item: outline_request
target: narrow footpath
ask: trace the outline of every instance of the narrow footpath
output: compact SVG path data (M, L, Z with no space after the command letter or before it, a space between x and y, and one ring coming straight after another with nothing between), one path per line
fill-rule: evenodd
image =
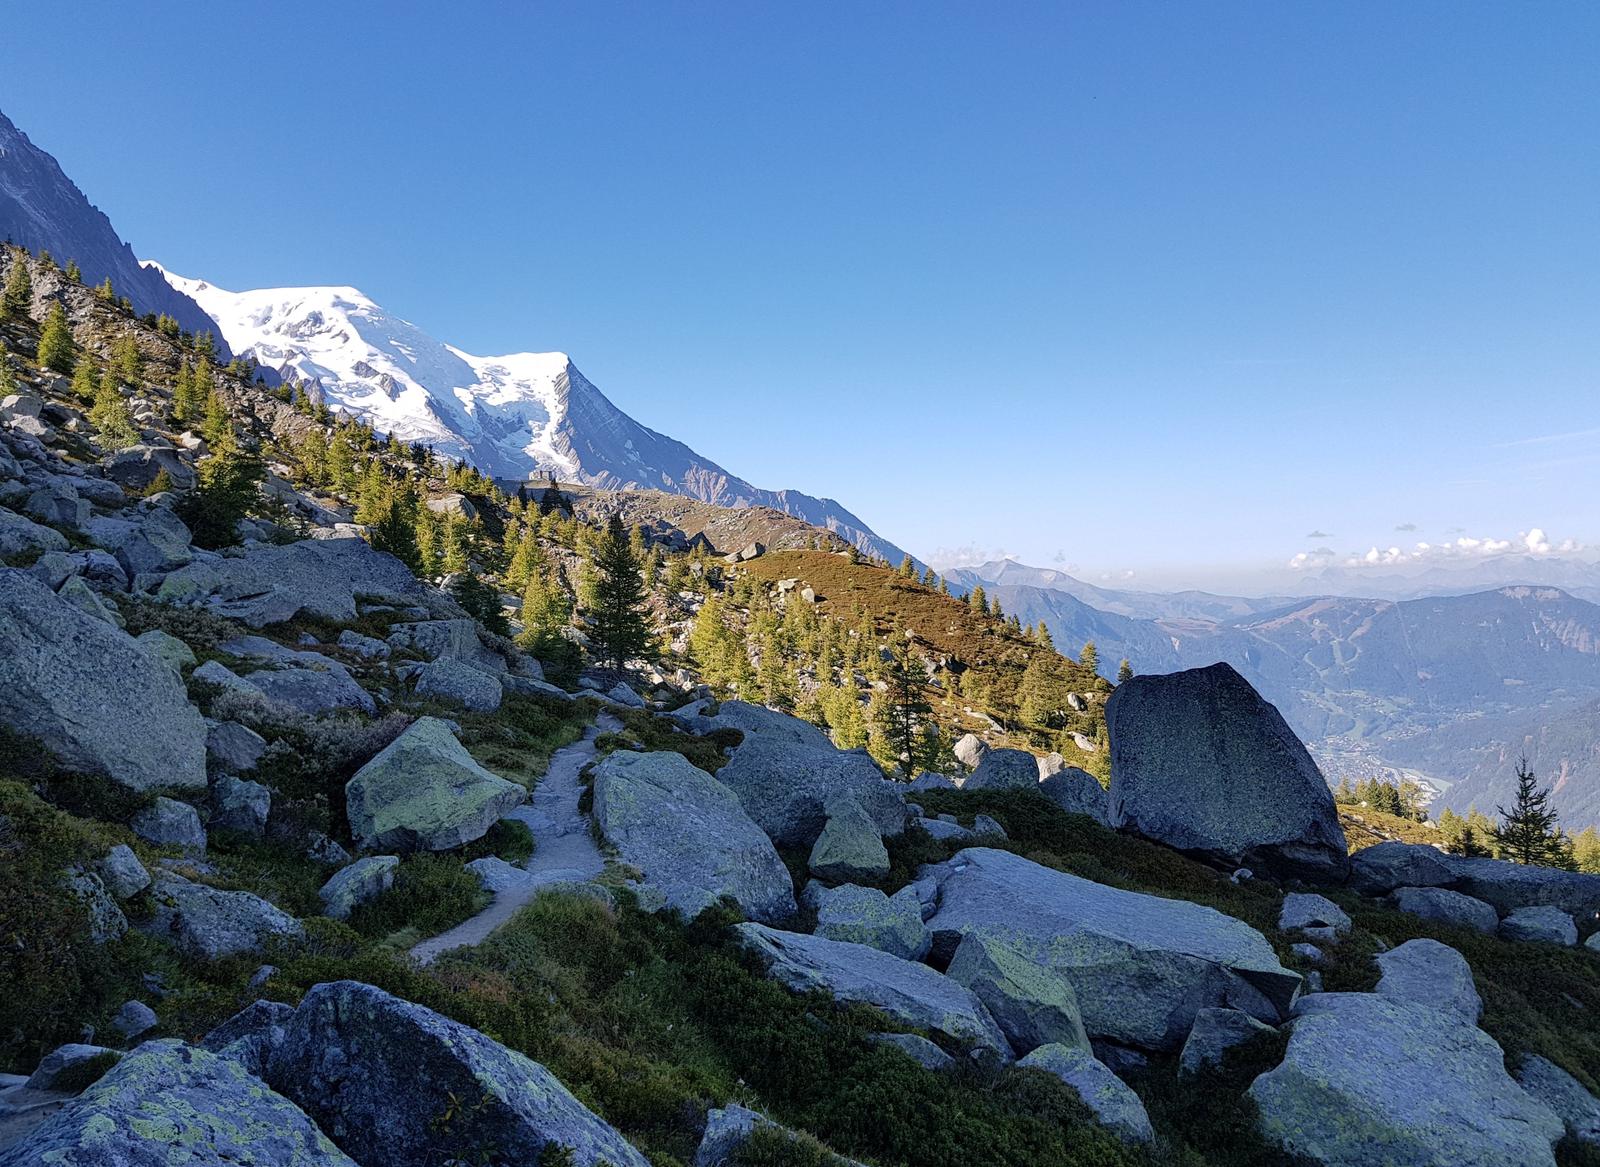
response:
M590 831L590 819L577 808L583 787L578 774L596 755L595 739L601 734L618 732L623 726L611 713L602 711L580 740L555 752L545 775L539 781L529 801L511 811L507 817L523 822L532 833L536 849L525 865L507 864L489 883L495 899L483 911L447 931L413 946L410 953L420 964L429 964L443 952L480 943L531 901L540 887L553 882L590 880L600 874L605 864Z

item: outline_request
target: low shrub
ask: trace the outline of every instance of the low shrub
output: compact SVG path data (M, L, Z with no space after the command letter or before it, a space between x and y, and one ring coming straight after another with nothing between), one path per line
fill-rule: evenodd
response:
M479 858L494 856L515 864L525 864L535 852L536 840L526 824L515 819L501 819L491 826L484 836L461 849L460 856L466 863Z
M350 918L350 926L357 932L370 937L384 937L404 930L420 939L445 931L482 910L491 900L476 876L465 868L459 856L419 853L403 858L390 889L356 908Z

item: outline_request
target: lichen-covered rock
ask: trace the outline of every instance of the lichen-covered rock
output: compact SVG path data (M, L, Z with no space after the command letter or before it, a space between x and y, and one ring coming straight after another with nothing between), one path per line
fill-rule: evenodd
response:
M749 918L767 922L784 920L795 912L792 879L770 840L750 818L732 791L677 753L617 751L595 768L593 811L596 826L626 864L641 870L645 886L659 888L669 905L691 918L726 895L733 899Z
M755 1111L737 1104L730 1104L726 1107L709 1110L705 1130L690 1167L725 1167L735 1161L735 1157L757 1128L781 1133L785 1139L799 1141L802 1137ZM808 1162L818 1162L820 1167L862 1167L857 1163L823 1150L817 1151L813 1143L810 1153L802 1153L799 1157Z
M482 643L477 622L468 617L397 624L388 629L387 644L393 649L418 653L429 661L451 660L495 677L507 672L504 659Z
M742 923L734 928L746 946L767 958L769 974L795 992L825 991L838 1000L873 1005L906 1026L922 1029L1008 1057L1009 1044L987 1009L969 990L925 965L903 960L867 946L772 929L756 923Z
M1348 867L1346 842L1331 793L1317 765L1274 706L1264 700L1230 665L1222 663L1172 674L1136 676L1116 687L1105 707L1111 746L1110 823L1213 861L1342 879Z
M273 938L300 939L305 934L298 920L261 898L244 891L221 891L168 872L158 875L149 892L151 916L139 924L140 930L155 937L170 939L188 953L210 959L259 951Z
M249 672L239 680L269 699L301 713L313 716L339 709L356 709L369 713L376 712L376 704L343 664L321 653L291 649L261 636L244 636L220 644L220 649L233 655L267 662L265 666Z
M1448 860L1450 870L1455 878L1451 887L1486 902L1503 915L1532 906L1552 906L1579 919L1593 920L1600 915L1600 875L1487 858L1468 858L1451 856Z
M422 586L397 558L372 548L364 539L306 540L287 545L255 544L218 560L192 563L169 574L162 582L157 597L170 603L206 604L219 613L258 628L292 618L302 610L347 624L357 617L357 594L400 603L426 603L428 598Z
M1376 990L1378 994L1431 1007L1456 1017L1466 1024L1475 1025L1483 1010L1469 963L1456 949L1430 938L1416 938L1378 955L1376 959L1381 975Z
M1571 1074L1541 1056L1529 1054L1523 1057L1515 1073L1517 1080L1530 1095L1551 1109L1562 1121L1569 1135L1580 1142L1600 1147L1600 1100L1586 1090Z
M66 537L53 529L33 521L8 509L0 508L0 558L50 552L65 552L70 545Z
M1017 749L991 749L983 754L973 772L966 780L963 790L993 790L1034 789L1039 783L1038 761L1032 754Z
M780 846L812 846L826 824L826 805L834 798L854 792L882 836L899 835L905 827L904 788L886 780L874 762L865 753L835 750L832 746L808 747L781 735L749 735L718 773L718 780L735 792L751 818Z
M468 1160L489 1147L503 1163L534 1164L554 1161L554 1154L565 1148L574 1167L648 1167L648 1161L613 1128L579 1102L546 1068L465 1026L364 983L343 981L314 985L299 1005L269 1066L268 1081L298 1103L366 1167L403 1167Z
M825 806L826 822L810 853L807 869L818 878L834 881L871 880L888 876L890 865L888 853L875 823L852 792L830 799Z
M172 1040L149 1041L124 1057L96 1083L18 1143L0 1151L0 1167L174 1167L359 1167L334 1145L300 1109L249 1074L239 1062Z
M259 839L264 834L271 807L271 790L263 784L224 773L213 783L211 791L212 807L211 828L236 831Z
M1061 1045L1087 1049L1089 1044L1071 983L1054 970L1031 959L1022 947L1014 946L998 933L972 932L961 941L947 969L948 977L972 991L994 1017L1016 1054L1022 1055L1043 1045Z
M1439 1010L1378 994L1330 993L1310 995L1299 1003L1283 1063L1257 1078L1247 1092L1257 1107L1263 1135L1286 1151L1332 1167L1553 1167L1552 1144L1562 1135L1562 1123L1550 1109L1530 1096L1506 1073L1502 1048L1483 1031Z
M378 660L387 659L391 652L391 646L384 641L358 633L351 629L344 629L336 640L337 646L368 660Z
M1274 1025L1287 1014L1303 978L1282 966L1267 939L1245 923L1202 905L1113 888L1045 867L1008 852L975 846L921 872L938 880L938 909L928 922L936 954L951 954L966 935L994 934L1073 986L1086 1032L1093 1038L1156 1050L1177 1049L1189 1034L1199 1008L1233 1006Z
M1421 918L1473 929L1490 934L1495 932L1500 922L1493 907L1468 895L1438 887L1403 887L1396 890L1391 897L1394 906L1400 910Z
M1499 933L1503 939L1516 941L1553 944L1566 947L1576 946L1578 936L1575 922L1570 914L1553 905L1535 905L1515 909L1500 922Z
M147 1005L137 1000L129 1000L123 1004L112 1020L112 1027L129 1040L136 1038L154 1028L158 1023L157 1014Z
M128 931L128 920L100 877L95 873L81 870L70 872L63 881L84 907L89 923L89 936L92 943L104 944L119 938Z
M1205 1008L1197 1012L1194 1026L1180 1051L1179 1072L1182 1076L1192 1075L1206 1068L1220 1065L1228 1051L1261 1035L1273 1032L1271 1027L1236 1009Z
M715 703L709 700L701 700L689 704L669 715L692 732L704 735L719 729L736 729L748 737L763 737L815 749L832 749L832 743L824 731L806 721L762 706L740 701L726 701Z
M1039 1047L1017 1063L1018 1067L1037 1069L1053 1074L1073 1089L1098 1120L1124 1142L1137 1145L1153 1142L1154 1134L1146 1109L1137 1094L1094 1057L1087 1047L1050 1044Z
M25 572L0 568L0 694L0 723L19 733L36 738L70 768L107 777L133 790L205 786L205 724L175 674L119 629L74 609Z
M144 651L164 663L172 672L181 676L182 669L196 664L196 658L192 649L182 640L158 629L151 629L135 638L135 643Z
M877 889L851 885L819 890L816 894L817 922L815 934L831 940L863 944L908 960L918 960L928 951L930 940L921 915L921 906L913 888L906 887L892 897Z
M1075 767L1063 766L1044 778L1038 785L1039 791L1062 809L1072 813L1086 815L1102 825L1108 824L1108 795L1106 790L1092 774Z
M352 833L362 848L403 851L451 849L476 840L525 798L525 789L482 768L455 737L446 721L426 716L419 719L352 777L346 786L347 811Z
M24 1084L27 1089L43 1091L54 1090L62 1077L79 1066L103 1057L120 1058L120 1054L106 1047L89 1044L70 1043L58 1047L43 1058Z
M150 885L151 878L133 850L125 844L118 844L112 848L100 865L101 878L113 895L120 899L127 899L137 894Z
M399 856L367 856L341 869L325 883L319 891L326 915L335 919L347 919L356 907L392 887L400 861Z
M206 832L194 807L186 803L164 797L157 797L152 805L137 813L130 822L131 830L141 838L156 845L175 847L190 855L204 855L207 845Z
M414 690L416 695L458 705L475 712L491 712L499 708L503 700L503 687L499 679L460 661L451 659L442 659L422 666L414 675Z

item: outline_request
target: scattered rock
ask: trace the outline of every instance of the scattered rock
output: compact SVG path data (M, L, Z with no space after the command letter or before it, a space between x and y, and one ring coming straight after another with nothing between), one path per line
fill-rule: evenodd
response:
M24 572L0 568L0 693L0 721L16 732L37 738L68 767L105 776L136 791L159 787L203 787L205 783L205 725L176 676L119 629L77 611ZM127 716L129 695L137 695L138 716Z
M89 919L89 936L92 943L99 945L118 939L128 930L128 921L100 877L92 872L78 871L67 874L64 882L84 906Z
M1351 922L1347 914L1329 899L1314 893L1290 893L1285 896L1277 926L1283 931L1318 929L1330 929L1333 935L1342 936L1350 930Z
M929 1039L914 1034L892 1033L871 1034L868 1039L874 1043L894 1047L909 1056L925 1069L936 1072L954 1065L954 1059Z
M1182 1048L1179 1059L1179 1076L1192 1075L1206 1068L1221 1065L1228 1051L1261 1035L1273 1032L1273 1028L1239 1010L1223 1008L1205 1008L1197 1012L1194 1025Z
M913 888L905 888L892 897L880 890L852 885L820 890L816 894L817 925L814 933L827 939L866 945L908 960L919 960L929 949L930 939L924 926L920 903Z
M359 1167L330 1141L302 1111L249 1074L240 1063L173 1039L145 1043L124 1057L94 1085L18 1143L0 1152L0 1167L33 1167L47 1163L73 1167L145 1167L181 1163L198 1167L223 1164L258 1167Z
M138 927L152 936L170 939L186 952L209 959L259 951L272 938L300 939L304 934L301 923L264 899L244 891L220 891L169 872L158 875L149 893L151 916Z
M400 862L398 855L367 856L341 869L325 883L319 892L327 916L336 919L347 919L354 908L391 888Z
M913 791L940 790L951 790L958 789L957 783L946 775L931 771L922 771L908 784L908 790Z
M1325 992L1299 1001L1284 1062L1256 1079L1247 1092L1257 1106L1264 1135L1288 1153L1302 1155L1319 1164L1358 1167L1403 1164L1412 1167L1552 1167L1551 1145L1562 1135L1562 1122L1544 1105L1534 1100L1505 1072L1503 1051L1488 1035L1448 1013L1378 994Z
M265 1077L272 1055L282 1046L295 1009L283 1003L257 1000L207 1034L201 1043L202 1047L220 1056L235 1059L257 1077Z
M801 1141L799 1136L755 1111L737 1104L730 1104L725 1108L709 1110L701 1141L690 1167L724 1167L733 1162L736 1155L758 1127L784 1133L793 1141ZM820 1160L801 1151L797 1157L799 1161L819 1163L819 1167L862 1167L858 1163L825 1152Z
M804 720L762 706L740 701L725 701L718 704L707 699L691 703L669 715L693 733L704 735L719 729L735 729L746 735L782 739L794 744L822 750L832 750L832 743L824 731Z
M352 833L362 848L402 851L451 849L479 839L492 825L525 799L525 789L482 768L457 740L444 720L423 716L357 772L346 785L347 810Z
M1188 1036L1199 1008L1234 1007L1275 1025L1286 1013L1301 985L1301 976L1283 967L1265 937L1243 922L1204 906L1109 887L1045 867L1008 852L985 848L967 848L948 861L922 870L939 881L938 910L928 922L934 937L934 954L951 954L966 935L993 934L1072 985L1089 1036L1156 1050L1176 1049Z
M1273 867L1287 873L1342 880L1348 867L1346 842L1331 792L1313 759L1276 709L1227 663L1172 674L1137 676L1117 686L1105 706L1113 766L1108 808L1110 823L1218 863Z
M141 649L163 663L176 675L181 676L183 669L196 663L195 654L185 642L161 630L152 629L135 638L135 642Z
M1570 1074L1545 1058L1530 1054L1523 1057L1515 1073L1517 1079L1527 1093L1553 1111L1562 1121L1568 1134L1577 1141L1600 1147L1600 1100L1590 1093Z
M1007 832L1001 824L988 815L980 814L975 816L972 829L974 836L982 838L997 838L1003 840L1008 838Z
M1469 964L1458 951L1438 941L1426 938L1416 938L1378 955L1376 961L1382 974L1376 989L1378 994L1428 1006L1456 1017L1470 1025L1476 1024L1483 1009Z
M1013 1052L1021 1055L1042 1046L1057 1045L1088 1049L1089 1044L1071 983L1057 972L1032 960L1022 948L1012 946L998 936L972 931L960 942L946 972L951 979L969 989L982 1002L1007 1038Z
M164 797L158 797L151 806L137 813L130 822L131 830L141 838L156 845L176 847L191 855L204 855L207 844L206 834L196 809L189 804Z
M232 773L246 772L254 769L267 747L266 740L248 727L236 722L222 722L212 726L207 735L207 750L210 757L220 768Z
M134 1039L156 1027L159 1022L156 1014L149 1006L136 1000L129 1000L123 1004L111 1022L112 1026L128 1040Z
M491 1147L498 1161L533 1164L553 1161L545 1147L569 1150L573 1167L648 1167L648 1161L614 1129L580 1103L547 1069L472 1029L368 985L343 980L314 986L299 1005L269 1066L268 1081L298 1103L366 1167L401 1167L448 1162Z
M987 743L975 734L968 732L957 740L953 748L956 759L969 770L975 770L990 749Z
M1126 1143L1146 1144L1154 1141L1154 1132L1144 1106L1138 1095L1105 1066L1095 1059L1089 1049L1049 1043L1039 1047L1017 1063L1020 1068L1034 1068L1053 1074L1074 1090L1099 1121Z
M484 646L476 622L468 617L397 624L390 627L387 642L392 648L419 653L429 661L453 661L498 678L506 672L505 661L500 655Z
M0 558L52 552L65 552L70 545L66 537L53 529L42 525L4 508L0 508Z
M990 749L982 755L976 767L962 787L966 790L995 790L1032 789L1038 785L1038 763L1034 756L1021 750L1009 749Z
M218 777L211 790L213 811L210 825L212 829L228 829L256 838L264 836L271 805L271 790L261 783L223 774Z
M1108 792L1093 775L1079 768L1063 765L1044 778L1038 785L1039 791L1062 809L1070 813L1087 815L1102 825L1108 825Z
M878 1008L900 1023L1008 1057L1007 1040L981 1002L967 989L927 966L898 958L871 947L772 929L754 922L735 925L735 930L747 946L769 959L769 974L795 992L823 991L842 1001L868 1004Z
M133 850L125 844L118 844L111 848L100 866L101 877L108 889L119 899L128 899L150 886L151 878Z
M1498 927L1498 917L1493 907L1468 895L1436 887L1401 887L1394 892L1391 898L1394 906L1400 910L1421 918L1463 927L1469 927L1492 935Z
M812 847L826 823L825 807L835 796L854 793L882 836L897 835L905 829L904 787L886 781L875 763L863 753L839 751L832 747L810 748L776 735L749 735L718 773L718 780L735 792L748 813L778 846Z
M1600 916L1600 875L1493 859L1451 857L1447 861L1454 877L1453 888L1488 903L1500 913L1507 914L1525 907L1552 906L1579 919L1592 920Z
M339 647L369 660L380 660L389 658L391 650L390 645L381 640L358 633L351 629L344 629L340 634L336 642Z
M69 1072L86 1063L105 1057L120 1058L120 1054L106 1047L89 1044L70 1043L58 1047L43 1058L24 1084L27 1089L45 1091L54 1090L59 1080Z
M1388 841L1356 851L1350 859L1350 884L1357 890L1369 895L1380 896L1386 895L1401 887L1443 887L1452 883L1455 878L1448 865L1449 857L1430 845Z
M415 675L415 692L420 697L429 697L458 705L475 712L491 712L499 708L503 700L503 685L497 678L456 660L443 659L423 666Z
M888 875L890 868L889 856L876 825L852 792L828 800L826 822L811 851L807 868L819 878L837 882L879 879Z
M192 465L173 448L153 445L134 445L108 455L102 463L106 477L122 486L140 490L150 486L164 470L177 489L184 490L192 488L196 482L196 475Z
M605 694L610 700L630 708L642 709L646 706L644 700L629 686L625 682L619 681Z
M660 889L669 905L691 919L726 895L736 901L749 918L771 922L786 919L796 911L791 877L768 837L748 816L736 795L719 781L674 752L639 753L618 750L595 768L593 808L594 823L624 862L642 871L644 885Z
M1502 938L1515 941L1546 943L1569 947L1577 945L1578 932L1572 916L1558 907L1547 905L1521 907L1511 912L1499 925L1499 933Z

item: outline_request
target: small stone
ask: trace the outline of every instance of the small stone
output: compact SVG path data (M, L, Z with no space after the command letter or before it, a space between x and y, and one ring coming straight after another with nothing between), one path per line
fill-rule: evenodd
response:
M1331 929L1332 935L1343 935L1351 928L1351 920L1344 911L1326 897L1312 893L1289 893L1284 899L1278 923L1279 929L1285 931L1319 928Z
M139 893L150 885L151 877L132 849L125 844L118 844L111 849L100 865L101 877L112 894L120 899L127 899Z
M1558 907L1547 905L1520 907L1510 913L1499 925L1500 936L1506 940L1553 944L1566 947L1577 945L1577 928L1572 916Z
M164 797L158 797L153 805L134 816L130 825L136 835L156 845L177 847L189 855L204 855L206 848L206 835L196 809L188 804Z
M158 1019L154 1011L148 1006L136 1000L130 1000L124 1004L113 1019L112 1026L126 1038L132 1040L147 1032L158 1024Z

